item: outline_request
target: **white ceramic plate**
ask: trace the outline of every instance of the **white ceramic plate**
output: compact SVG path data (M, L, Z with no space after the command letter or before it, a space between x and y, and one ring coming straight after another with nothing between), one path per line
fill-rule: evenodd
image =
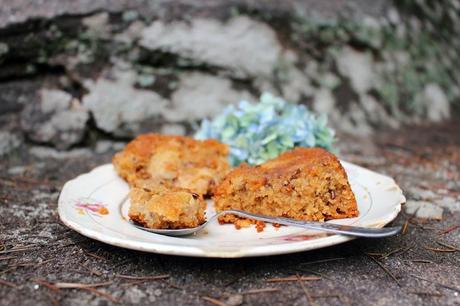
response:
M202 257L219 257L224 258L273 255L305 251L329 246L352 240L350 236L325 234L320 232L284 226L277 228L267 224L263 232L258 233L254 227L237 230L232 224L221 225L216 222L209 225L206 230L196 236L177 238L150 233L136 228L128 222L127 211L130 203L127 198L128 186L115 172L111 164L105 164L66 183L63 188L58 201L58 210L61 219L66 225L85 236L119 247L155 253ZM352 188L356 196L360 215L356 218L328 221L336 223L369 227L383 227L397 216L405 199L401 190L391 178L349 163L342 162L348 174ZM212 203L208 203L208 215L212 214Z

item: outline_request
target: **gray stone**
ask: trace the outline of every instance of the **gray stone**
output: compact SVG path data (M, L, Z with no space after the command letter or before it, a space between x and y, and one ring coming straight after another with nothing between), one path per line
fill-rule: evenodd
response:
M288 69L285 74L286 79L281 84L282 92L283 96L287 101L294 102L302 102L300 97L308 97L313 95L314 91L309 78L301 71L293 66L287 68Z
M0 156L2 156L7 154L11 152L17 148L21 145L21 138L17 135L10 132L4 131L0 131Z
M426 111L426 115L428 119L433 122L439 122L446 119L450 118L450 104L444 92L439 85L435 84L427 84L424 89L420 96L418 97L421 101L421 107L425 107Z
M143 30L145 26L144 25L141 21L135 21L130 24L128 28L122 32L117 34L114 36L114 40L120 42L128 44L130 44L139 39Z
M344 76L349 78L353 89L358 93L365 93L376 84L376 74L373 68L374 64L374 61L371 54L358 51L350 47L344 47L336 59L338 70Z
M66 149L82 141L84 135L86 130L86 124L89 118L87 111L81 106L80 102L69 94L63 91L55 89L41 89L39 93L39 99L38 103L28 103L21 114L21 126L29 138L40 143L49 143L60 149Z
M238 306L243 304L243 295L239 294L232 294L226 299L225 304L231 306Z
M416 187L411 187L408 191L414 199L421 200L432 200L438 197L433 191Z
M40 146L34 146L29 149L31 155L41 159L46 159L48 158L60 160L72 158L91 157L93 153L88 149L75 149L64 151L60 151L52 148Z
M95 120L96 126L106 132L119 136L132 136L145 131L144 126L153 126L156 124L155 119L161 115L168 102L153 91L140 89L136 89L133 85L136 79L136 74L129 72L117 72L115 79L110 79L102 77L95 81L88 80L84 83L90 92L83 97L83 104L92 114Z
M124 292L123 297L124 302L135 304L137 304L141 302L144 297L145 299L146 295L146 294L136 286L130 286L132 287L128 287Z
M318 79L319 82L321 86L331 90L334 90L339 84L340 86L341 81L339 77L332 73L325 73L321 75L320 75Z
M313 101L313 110L319 113L324 114L328 114L332 113L335 109L335 99L332 93L329 89L323 88L319 89L315 93Z
M366 112L368 121L374 123L378 125L387 125L393 128L397 128L400 126L400 122L393 117L386 111L384 107L374 96L366 94L360 94L360 104L362 105L362 109Z
M76 15L86 15L103 10L113 12L123 12L123 20L128 21L135 16L131 12L136 11L141 15L156 17L170 17L183 18L188 17L195 12L199 15L204 13L217 15L231 12L230 8L247 7L247 11L258 12L262 9L264 4L259 1L239 0L234 0L230 2L224 1L175 1L153 0L148 1L136 0L102 0L98 1L88 0L48 0L44 1L16 0L10 2L0 10L0 27L5 27L9 25L41 18L48 19L60 16L75 14ZM333 20L338 19L346 13L360 18L367 15L377 17L381 16L388 7L388 1L384 0L365 1L361 0L340 1L336 0L331 3L320 1L291 0L287 1L267 2L264 13L271 13L272 10L278 14L292 14L294 10L299 16ZM352 11L349 9L354 3Z
M97 154L102 154L109 151L112 147L112 142L107 140L101 140L96 143L95 149L94 149Z
M86 26L87 27L90 34L99 36L100 37L106 37L110 31L109 20L109 14L106 12L102 12L97 14L86 17L82 19L82 24Z
M9 52L9 48L7 44L0 42L0 56L2 56L8 53Z
M72 96L66 92L58 90L50 89L44 89L40 91L41 97L41 111L45 114L49 114L55 112L60 112L65 110L69 108L71 104Z
M94 149L95 153L99 154L103 154L112 150L114 151L118 151L123 148L126 144L127 143L107 140L98 140L96 144Z
M148 49L174 53L184 58L191 59L198 62L229 69L241 76L270 76L278 62L282 48L274 32L267 24L259 22L244 16L235 17L224 23L214 19L197 18L189 22L184 21L169 23L160 20L154 22L142 32L141 45ZM258 56L247 56L253 54Z
M399 24L400 22L400 15L398 11L394 8L390 8L388 11L387 16L389 21L393 24Z
M247 91L240 91L233 88L231 81L225 78L201 73L185 73L180 76L179 87L173 94L171 98L173 106L165 109L164 116L168 121L175 122L179 122L187 120L191 120L202 119L206 117L212 117L219 113L227 104L237 104L241 99L251 100L254 98Z
M21 175L27 171L28 167L26 166L16 166L8 169L8 174L13 175Z
M444 197L436 201L436 204L448 210L453 213L457 213L460 212L460 199L456 199L452 197Z
M442 220L443 208L426 201L411 201L413 200L407 202L404 206L406 214L415 215L415 217L425 219Z
M163 134L170 135L185 135L186 133L186 129L183 125L177 124L164 124L161 128L160 132Z
M368 117L365 111L357 102L352 102L349 107L348 113L342 114L335 111L331 117L331 121L336 125L338 129L361 136L370 135L373 131L368 121Z

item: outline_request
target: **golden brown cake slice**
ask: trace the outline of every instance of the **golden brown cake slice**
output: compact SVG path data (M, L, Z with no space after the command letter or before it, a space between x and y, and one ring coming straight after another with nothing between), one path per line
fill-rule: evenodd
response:
M333 219L353 217L358 215L357 203L348 181L347 175L339 161L332 153L320 148L297 148L259 166L251 167L245 164L239 166L229 173L215 191L214 200L216 210L237 209L270 216L286 217L301 220L310 220L321 221ZM245 226L250 222L233 215L227 215L220 218L221 223L234 223L238 226Z
M143 181L143 182L138 181L136 187L131 188L130 195L131 204L128 214L131 220L147 228L165 229L184 228L196 227L205 222L205 212L206 204L202 196L185 189L170 187L165 186L156 182Z
M145 134L139 136L128 144L123 150L115 155L113 159L113 164L118 174L127 181L131 188L130 195L131 205L129 211L130 220L149 228L182 228L195 227L205 222L205 210L206 206L203 196L212 194L215 185L221 181L230 168L227 158L228 147L214 140L199 141L188 137L153 134Z
M227 146L215 140L200 141L189 137L179 136L171 136L156 134L145 134L139 136L128 144L123 150L114 156L113 163L118 174L128 182L131 186L135 185L137 180L152 179L163 182L170 186L188 189L202 195L211 195L215 185L221 181L230 168L227 158L228 152Z

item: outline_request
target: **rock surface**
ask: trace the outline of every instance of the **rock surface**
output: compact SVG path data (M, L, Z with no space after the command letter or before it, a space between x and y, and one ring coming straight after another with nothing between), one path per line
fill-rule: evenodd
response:
M428 119L433 122L440 122L450 117L450 105L446 96L442 89L436 84L428 84L423 91L421 99L423 99L423 102L426 106Z
M63 91L54 89L42 89L39 94L39 99L38 103L28 103L23 110L21 117L21 126L31 140L41 143L50 143L60 149L66 149L80 142L85 134L87 122L89 118L88 112L81 106L80 102L69 94Z
M230 80L224 78L198 73L188 73L182 75L179 81L178 89L173 94L171 98L172 102L172 106L165 110L164 115L167 120L173 122L202 119L203 118L211 118L220 113L225 106L229 104L235 104L242 100L252 100L256 99L246 91L242 91L234 89Z
M452 210L460 201L460 137L455 122L447 125L380 131L372 138L340 134L338 144L343 159L394 177L410 201L419 201L423 198L444 208L443 220L420 220L402 212L392 225L407 225L405 232L394 237L382 239L359 239L331 247L294 254L266 257L222 260L180 257L152 254L117 248L85 237L69 229L59 221L57 214L57 198L64 183L78 175L110 161L114 151L120 149L119 144L106 142L89 149L72 149L69 154L48 148L24 144L21 149L0 159L0 267L1 274L0 305L50 305L56 301L63 305L209 305L205 296L231 305L307 305L310 300L319 305L454 305L459 304L460 274L458 251L440 252L435 249L449 249L440 243L460 248L460 210ZM62 289L55 291L43 286L41 280L49 283L66 282L89 284L108 282L106 286L96 288L102 295L79 289ZM321 276L320 280L303 282L309 298L299 282L269 283L270 278L288 277L293 275L306 276ZM121 274L135 277L169 275L169 279L138 282L121 278ZM377 261L395 277L397 282L379 265L373 259ZM249 294L249 290L276 289ZM21 251L12 248L29 247ZM109 299L117 299L116 304Z
M128 138L145 131L167 131L173 124L177 133L189 133L199 120L217 113L228 103L238 103L241 98L251 99L266 91L282 96L292 102L305 104L329 115L331 124L337 129L368 136L381 127L397 127L405 123L440 122L449 118L460 101L459 72L454 67L460 66L460 19L455 1L444 0L431 6L423 1L390 2L382 0L369 2L360 0L342 1L254 1L244 0L218 1L106 0L96 2L84 0L44 1L19 0L0 9L0 110L19 113L24 107L22 125L26 139L67 149L107 134L114 138ZM59 114L45 115L31 92L46 92L50 88L66 93L85 105L81 113L72 108ZM40 87L30 92L24 88L28 82ZM23 92L13 97L9 93L11 87ZM91 139L83 139L82 135L91 135Z
M412 215L417 218L425 219L442 220L443 212L443 208L435 205L432 203L424 201L408 201L404 206L406 214Z
M8 154L19 147L20 146L22 141L21 140L19 136L10 132L0 131L0 156L4 156L4 155Z
M139 133L154 129L158 124L155 120L161 115L168 102L154 92L141 89L134 89L135 75L129 72L121 72L116 75L114 80L106 78L100 78L94 82L89 79L85 84L89 92L83 98L83 104L91 113L95 120L96 126L107 133L111 133L117 136L134 136Z
M276 36L275 32L265 23L258 22L245 16L232 18L224 23L217 20L209 19L194 19L190 22L183 21L168 24L161 21L155 21L142 32L141 45L149 49L172 53L195 62L228 69L240 77L254 76L263 77L270 77L279 59L282 47Z
M340 53L337 58L337 68L341 74L349 79L352 87L357 93L361 94L365 93L375 86L377 74L373 71L374 61L371 54L369 53L360 52L349 47L345 47Z

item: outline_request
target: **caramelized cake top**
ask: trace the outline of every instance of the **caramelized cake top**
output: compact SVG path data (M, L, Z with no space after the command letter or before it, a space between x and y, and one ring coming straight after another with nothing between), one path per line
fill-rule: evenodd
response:
M335 155L322 148L296 148L284 153L278 157L263 164L258 166L250 166L246 164L242 164L227 175L226 180L217 188L221 191L234 186L232 189L239 189L235 185L244 183L246 188L253 190L265 185L269 182L273 182L282 179L289 181L299 176L302 172L311 176L318 174L323 171L325 166L332 167L341 174L347 176L340 163Z
M201 194L207 194L212 193L212 189L216 183L220 181L230 168L227 160L228 150L227 146L215 140L209 140L201 141L183 136L170 136L150 133L139 136L128 144L123 151L116 154L113 159L113 163L117 172L132 185L136 185L136 181L146 179L155 179L166 182L174 186L188 189Z

